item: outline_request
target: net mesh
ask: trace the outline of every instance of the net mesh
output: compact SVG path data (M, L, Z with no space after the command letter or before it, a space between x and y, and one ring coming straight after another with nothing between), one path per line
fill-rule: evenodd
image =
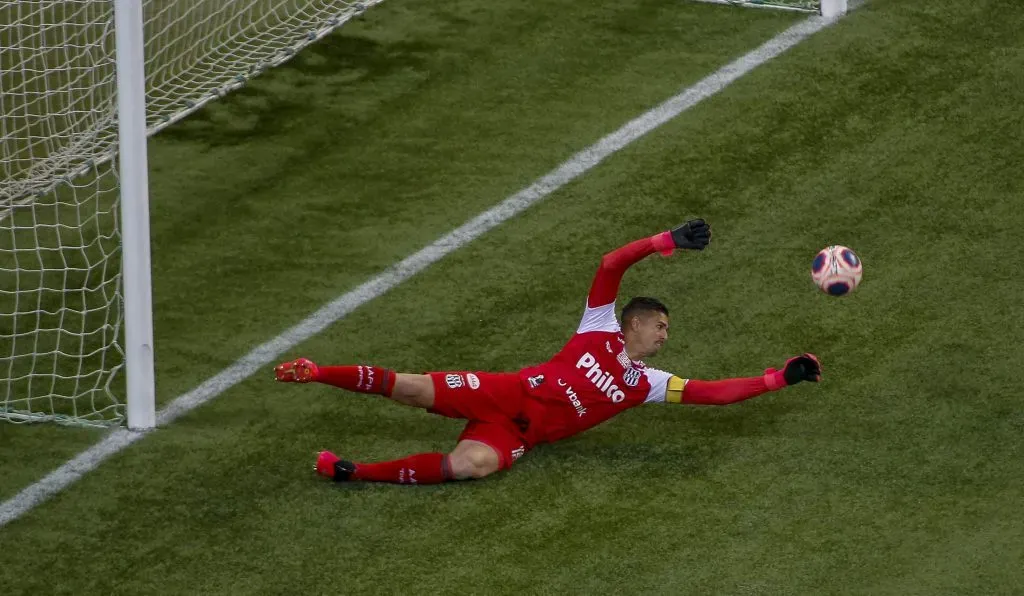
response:
M0 370L6 373L0 387L0 417L13 421L54 420L60 422L107 425L121 422L124 418L122 330L118 178L116 169L117 131L114 0L23 0L0 3ZM150 135L235 88L267 68L277 65L379 0L360 2L293 0L148 0L144 1L147 126Z

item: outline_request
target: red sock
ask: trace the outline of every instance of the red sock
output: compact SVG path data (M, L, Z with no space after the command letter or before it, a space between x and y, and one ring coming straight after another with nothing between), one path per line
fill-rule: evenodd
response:
M344 366L320 366L315 381L357 392L390 396L396 380L396 375L393 370L374 366L352 365Z
M454 479L450 467L448 455L440 453L423 453L392 461L377 463L357 463L351 479L358 480L404 484L437 484Z

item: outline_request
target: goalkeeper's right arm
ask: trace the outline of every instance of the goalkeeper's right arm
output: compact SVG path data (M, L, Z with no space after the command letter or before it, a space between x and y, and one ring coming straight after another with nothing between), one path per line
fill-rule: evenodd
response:
M689 380L676 392L669 383L667 399L668 403L678 403L700 405L726 405L742 401L804 381L817 382L821 380L821 366L814 354L807 353L787 360L783 370L767 369L762 376L709 381L694 379Z

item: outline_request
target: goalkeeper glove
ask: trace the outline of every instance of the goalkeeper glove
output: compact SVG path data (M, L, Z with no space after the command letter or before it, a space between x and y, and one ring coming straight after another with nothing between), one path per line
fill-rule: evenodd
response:
M709 225L702 219L690 220L675 228L671 232L671 236L676 248L682 249L699 250L703 250L709 243L711 239L711 230Z
M774 390L803 381L817 382L821 380L822 372L820 363L815 355L809 352L787 360L782 371L770 368L765 371L764 379L769 389Z

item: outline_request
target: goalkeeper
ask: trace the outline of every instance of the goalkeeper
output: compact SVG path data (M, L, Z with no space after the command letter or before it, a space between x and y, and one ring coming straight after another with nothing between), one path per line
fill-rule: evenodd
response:
M587 430L631 408L652 403L727 405L804 381L820 381L821 367L815 356L810 353L790 358L780 370L770 368L758 376L710 381L687 378L647 366L644 360L657 355L670 334L668 308L655 298L641 297L630 299L621 312L621 327L614 308L622 276L631 265L656 252L669 256L674 249L703 250L711 240L711 229L703 220L697 219L665 232L630 243L605 255L592 283L581 322L569 342L547 362L511 374L467 371L408 374L368 365L320 366L305 358L283 363L274 368L277 381L300 383L318 382L361 393L378 394L396 402L468 421L451 453L422 453L383 463L353 463L325 450L318 455L316 472L335 481L371 481L407 484L425 484L484 477L507 468L536 445L561 440Z

